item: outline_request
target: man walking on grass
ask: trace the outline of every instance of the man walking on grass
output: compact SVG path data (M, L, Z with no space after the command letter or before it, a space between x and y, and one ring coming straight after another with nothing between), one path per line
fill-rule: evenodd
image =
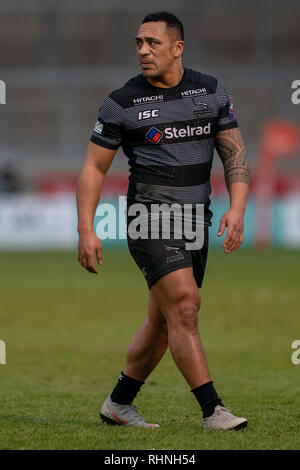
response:
M210 171L215 146L224 166L224 173L230 199L230 208L221 218L218 236L226 235L223 245L225 253L229 254L240 246L243 240L243 222L249 185L249 167L241 134L234 116L232 101L221 81L211 76L183 67L181 59L184 47L184 29L180 20L169 12L159 12L145 16L136 36L137 53L141 68L141 74L131 79L121 88L111 93L100 108L97 122L88 147L85 163L78 182L77 195L79 243L78 248L78 260L89 272L96 273L94 255L101 266L102 260L101 242L93 231L93 219L101 194L104 179L117 150L121 146L128 159L131 171L127 196L128 247L132 256L144 275L149 288L148 315L132 339L127 352L126 363L114 389L102 406L100 414L103 421L112 424L154 427L159 425L146 423L132 403L141 387L169 348L175 363L182 374L202 409L204 428L223 429L240 429L247 426L247 420L233 415L224 405L215 389L209 373L198 330L199 292L204 275L208 248L208 232L212 215L210 208ZM191 216L192 226L202 233L201 244L188 249L186 236L176 237L175 216L169 238L165 240L161 230L148 238L132 236L137 204L148 210L161 203L170 208L174 203L181 208L188 204L192 209ZM150 212L145 219L152 223L158 212ZM204 219L197 217L197 206L204 208Z

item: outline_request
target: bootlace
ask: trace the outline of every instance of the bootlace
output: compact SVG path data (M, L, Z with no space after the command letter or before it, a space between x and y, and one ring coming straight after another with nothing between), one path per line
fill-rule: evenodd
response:
M138 407L136 405L130 404L132 405L128 405L136 412L138 411Z
M227 412L231 413L232 412L228 409L220 405L218 405L217 409L214 411L216 411L218 415L223 415L229 413Z

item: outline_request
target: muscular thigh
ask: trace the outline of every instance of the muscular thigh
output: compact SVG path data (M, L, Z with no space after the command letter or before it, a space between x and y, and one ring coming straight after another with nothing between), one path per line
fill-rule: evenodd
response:
M152 286L151 291L152 295L163 314L165 318L172 313L172 312L185 306L190 306L198 311L200 307L200 297L199 292L193 273L193 269L191 268L185 268L169 273L162 277Z

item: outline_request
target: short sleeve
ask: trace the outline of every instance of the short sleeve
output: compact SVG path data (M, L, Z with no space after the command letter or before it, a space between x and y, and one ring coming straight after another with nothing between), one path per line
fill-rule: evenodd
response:
M117 104L109 95L104 101L101 107L99 108L98 119L95 124L95 126L91 136L90 141L100 146L113 150L117 150L121 144L122 136L121 137L122 123L122 107Z
M223 84L219 79L218 81L216 93L219 106L219 111L216 131L218 132L220 131L238 127L238 124L234 114L234 108L233 101L231 97L228 93Z

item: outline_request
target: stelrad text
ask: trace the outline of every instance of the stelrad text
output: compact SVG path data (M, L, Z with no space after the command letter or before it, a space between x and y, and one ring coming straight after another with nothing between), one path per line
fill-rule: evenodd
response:
M164 134L166 139L178 138L189 137L196 135L210 134L211 132L211 123L209 123L205 126L202 126L192 127L188 125L188 126L182 128L170 127L164 129Z

